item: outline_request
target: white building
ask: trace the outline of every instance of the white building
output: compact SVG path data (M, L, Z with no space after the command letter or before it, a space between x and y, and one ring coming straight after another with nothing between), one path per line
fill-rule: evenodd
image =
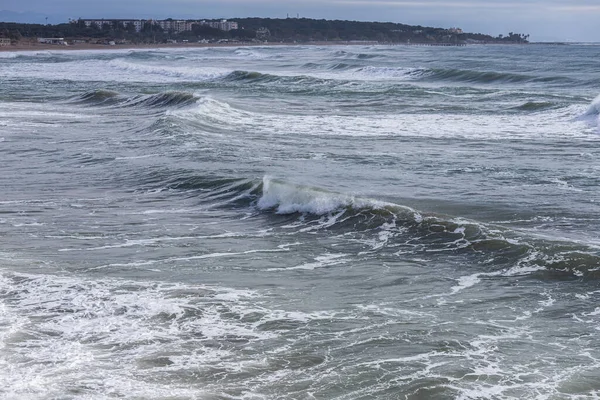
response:
M238 24L239 23L225 20L222 20L219 24L219 29L224 31L237 30L238 28Z
M202 25L206 25L216 29L219 29L224 31L237 30L238 28L238 23L236 22L224 20L218 21L206 21L204 20L199 23Z
M43 44L50 44L63 45L67 45L67 43L64 38L37 38L38 43Z
M173 20L167 19L169 20L157 20L153 22L155 24L161 27L165 32L172 31L176 33L179 33L192 30L192 26L198 22L194 21L178 20Z
M97 25L101 29L103 25L107 24L112 26L114 22L115 23L119 23L126 27L130 24L133 24L136 32L140 32L146 21L145 20L123 19L85 19L81 21L83 21L86 27L90 27L93 25ZM79 20L71 20L71 23L77 23Z
M91 27L92 25L96 25L101 29L103 25L107 24L112 26L115 23L119 23L126 27L130 24L133 24L136 32L140 32L146 23L150 23L161 27L166 32L173 31L171 32L179 33L187 31L191 31L194 24L206 25L218 29L225 31L235 30L238 29L238 23L236 22L224 20L218 21L202 21L178 20L168 19L164 20L122 19L84 19L82 20L72 20L71 23L76 23L79 21L83 21L86 27Z

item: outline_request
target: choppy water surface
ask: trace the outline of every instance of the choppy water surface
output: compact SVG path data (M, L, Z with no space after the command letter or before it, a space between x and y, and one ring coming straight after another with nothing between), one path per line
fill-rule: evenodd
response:
M10 399L274 399L279 398L316 399L574 399L600 396L600 136L598 128L600 81L600 46L531 46L448 47L268 47L124 51L0 53L0 397Z

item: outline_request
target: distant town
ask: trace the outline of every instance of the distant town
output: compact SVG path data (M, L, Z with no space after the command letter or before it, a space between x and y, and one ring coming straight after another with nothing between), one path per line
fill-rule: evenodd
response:
M238 23L233 21L221 20L213 21L183 20L165 19L167 20L121 19L80 19L78 20L71 20L70 23L75 24L84 24L89 28L94 26L98 29L103 29L103 25L109 25L109 29L116 25L129 30L132 26L138 34L146 26L156 26L166 32L171 32L177 34L188 31L193 31L193 25L206 26L224 31L238 30Z
M35 43L65 46L85 43L105 45L192 43L285 43L338 42L456 46L471 44L527 44L529 35L510 32L506 35L493 36L479 33L468 33L457 27L443 28L416 26L394 23L329 20L322 20L303 18L284 18L280 19L262 18L203 19L194 20L172 19L155 20L151 19L106 19L98 18L88 19L78 18L65 23L52 25L0 22L0 45L5 47Z

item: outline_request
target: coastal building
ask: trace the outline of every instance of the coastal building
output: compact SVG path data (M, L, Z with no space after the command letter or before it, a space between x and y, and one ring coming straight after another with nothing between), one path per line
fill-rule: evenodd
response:
M113 26L119 24L125 27L131 24L135 27L135 31L139 33L146 23L151 24L159 27L166 32L183 33L181 32L192 31L194 24L205 25L225 31L235 30L238 29L238 22L224 20L214 21L176 20L172 19L160 20L128 19L82 19L78 20L71 20L71 23L76 23L83 22L87 28L94 25L101 29L105 25Z
M146 20L124 19L85 19L81 20L71 20L71 23L77 23L82 20L86 27L90 27L95 24L98 28L102 28L104 24L112 26L116 24L120 24L125 27L132 23L135 28L135 31L139 33L141 30Z
M209 26L213 28L218 29L225 31L235 30L239 29L238 23L237 22L224 20L218 21L206 21L204 20L199 22L200 25L204 25Z
M11 44L11 39L9 38L0 38L0 47L4 47L12 45Z
M173 31L171 32L179 33L192 30L193 25L197 23L196 21L178 20L166 19L168 20L157 20L153 21L153 24L160 26L164 31L168 32Z
M43 44L48 44L63 45L67 45L67 43L64 38L37 38L38 43Z

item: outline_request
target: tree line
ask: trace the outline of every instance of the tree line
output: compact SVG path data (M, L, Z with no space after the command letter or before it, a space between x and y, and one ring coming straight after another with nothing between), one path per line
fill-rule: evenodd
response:
M83 20L77 20L66 23L51 25L31 24L0 22L0 36L9 38L16 41L26 38L43 37L62 37L68 40L78 38L106 40L122 40L137 43L160 43L170 39L195 41L200 40L224 40L283 42L346 41L369 41L382 43L445 44L453 44L473 42L494 43L528 43L529 35L511 32L507 35L494 36L478 33L464 33L460 30L408 25L399 23L379 22L368 22L298 18L275 19L267 18L234 18L230 20L238 23L240 30L223 31L206 25L196 24L192 25L192 30L178 33L161 29L158 25L148 22L144 24L140 32L136 32L135 26L130 23L125 25L118 21L108 21L100 26L94 24L88 27Z

